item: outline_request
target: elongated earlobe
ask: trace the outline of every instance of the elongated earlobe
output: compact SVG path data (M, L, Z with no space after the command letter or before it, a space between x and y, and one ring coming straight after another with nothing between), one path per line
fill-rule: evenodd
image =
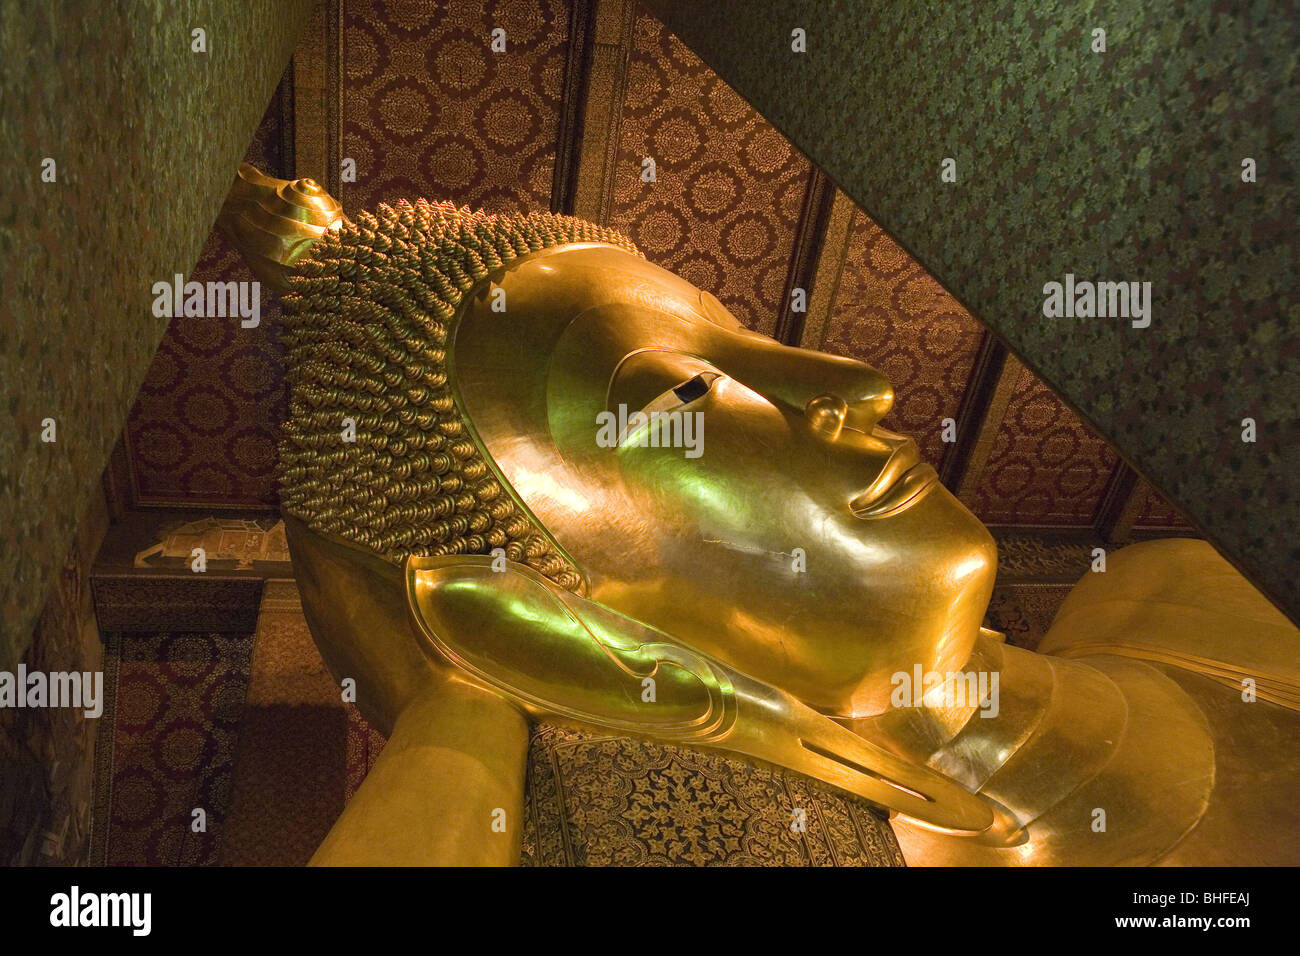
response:
M747 677L666 634L556 586L526 566L511 563L496 571L489 556L409 557L404 568L408 613L428 652L539 716L549 715L573 724L636 735L671 743L724 750L802 773L864 798L942 832L971 835L994 828L994 808L940 774L886 752L780 690Z

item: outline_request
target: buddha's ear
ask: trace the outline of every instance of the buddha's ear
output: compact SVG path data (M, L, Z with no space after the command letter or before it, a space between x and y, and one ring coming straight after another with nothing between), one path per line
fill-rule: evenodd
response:
M777 688L760 683L695 650L675 638L557 586L528 567L485 556L409 557L404 568L407 609L427 652L456 666L536 715L551 715L571 723L679 744L725 750L803 773L903 814L931 828L952 833L981 834L995 823L991 805L935 771L909 762L871 744Z

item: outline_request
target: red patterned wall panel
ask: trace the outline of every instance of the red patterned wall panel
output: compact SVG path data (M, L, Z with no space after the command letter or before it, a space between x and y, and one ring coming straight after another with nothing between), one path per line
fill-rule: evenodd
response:
M350 213L399 199L447 200L492 212L517 212L549 208L568 38L568 4L560 0L377 0L345 4L343 156L356 160L357 182L343 184L344 208ZM489 48L493 29L505 30L506 52L495 53Z
M239 318L172 318L128 419L126 431L136 504L252 507L275 506L274 472L279 426L285 415L282 354L278 340L279 310L277 297L262 289L260 326L242 329ZM251 281L253 277L226 238L213 231L188 281ZM285 175L281 153L281 89L277 91L244 158L274 175Z
M884 373L896 390L897 404L881 424L916 439L926 460L937 467L949 445L942 441L942 420L957 414L983 333L982 326L932 277L864 213L855 213L844 267L826 331L824 351L864 361Z
M219 838L228 814L235 754L238 745L254 635L188 632L123 634L112 640L113 653L121 653L116 669L116 713L106 713L115 723L110 733L111 779L97 784L109 783L105 863L111 866L209 866L217 864ZM199 834L192 831L193 811L200 806L207 812L207 829Z
M1085 526L1091 524L1118 457L1047 386L1027 369L1022 370L977 489L966 502L984 522L1002 524Z
M614 188L612 225L628 234L650 260L712 292L748 327L771 334L779 311L811 165L794 147L655 19L638 16L628 75ZM656 161L656 182L642 182L642 162L646 157Z

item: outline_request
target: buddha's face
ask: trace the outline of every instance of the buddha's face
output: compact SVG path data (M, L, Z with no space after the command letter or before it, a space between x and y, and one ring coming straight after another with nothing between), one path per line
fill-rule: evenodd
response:
M586 246L527 257L511 267L501 282L508 309L493 312L494 290L485 290L468 308L452 348L451 375L472 426L503 478L587 577L591 597L836 715L867 716L887 708L893 674L914 669L949 671L965 663L990 597L997 553L986 529L941 485L912 440L878 427L895 399L888 381L865 364L800 349L748 332L710 295L652 265L609 247ZM661 427L636 428L635 412L661 413Z

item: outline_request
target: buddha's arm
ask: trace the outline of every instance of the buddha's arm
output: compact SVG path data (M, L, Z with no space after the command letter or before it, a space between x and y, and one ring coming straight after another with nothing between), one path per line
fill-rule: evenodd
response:
M519 854L528 727L523 713L497 693L471 685L450 668L436 666L419 648L407 618L399 567L307 529L291 516L285 522L304 610L319 650L337 680L355 680L356 705L389 739L378 760L311 861L317 865L448 865L515 864Z
M528 727L522 712L496 694L452 679L429 694L412 700L397 718L392 735L373 768L311 860L312 865L412 866L513 865L519 860Z
M1085 573L1067 598L1039 648L1042 653L1082 659L1101 653L1151 661L1202 675L1239 693L1249 689L1255 697L1300 713L1300 631L1204 540L1167 539L1128 546L1109 556L1107 574Z

